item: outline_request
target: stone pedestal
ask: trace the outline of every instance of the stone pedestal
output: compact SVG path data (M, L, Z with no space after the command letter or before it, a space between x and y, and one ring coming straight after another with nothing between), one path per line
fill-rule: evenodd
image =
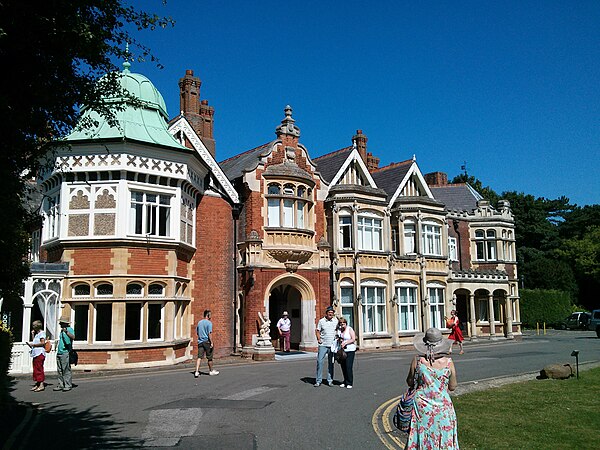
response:
M260 361L275 360L275 350L271 342L270 337L266 337L259 337L255 346L254 347L253 360Z

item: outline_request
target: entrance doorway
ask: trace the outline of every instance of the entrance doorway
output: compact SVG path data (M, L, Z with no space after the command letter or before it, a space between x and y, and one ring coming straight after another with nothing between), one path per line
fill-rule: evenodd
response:
M456 307L457 315L459 319L459 326L464 336L469 336L469 310L468 303L469 295L468 291L455 291L456 301Z
M269 298L269 317L271 321L271 325L270 334L275 348L279 349L279 337L277 327L277 322L282 316L283 311L288 311L289 317L291 321L290 345L292 349L298 350L300 345L302 333L301 310L301 294L299 290L292 286L287 284L282 284L272 289Z

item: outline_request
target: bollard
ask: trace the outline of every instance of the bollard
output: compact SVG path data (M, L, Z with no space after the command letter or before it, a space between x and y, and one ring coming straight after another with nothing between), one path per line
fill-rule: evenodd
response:
M540 335L540 333L539 322L536 322L536 334L539 335Z
M546 335L546 324L544 321L543 326L543 334Z

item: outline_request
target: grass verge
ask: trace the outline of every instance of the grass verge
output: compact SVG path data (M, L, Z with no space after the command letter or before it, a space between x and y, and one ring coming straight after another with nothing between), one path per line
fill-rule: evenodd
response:
M565 380L536 380L513 384L488 390L459 396L453 398L458 420L459 442L461 449L600 449L600 368L580 372L580 379L572 378Z

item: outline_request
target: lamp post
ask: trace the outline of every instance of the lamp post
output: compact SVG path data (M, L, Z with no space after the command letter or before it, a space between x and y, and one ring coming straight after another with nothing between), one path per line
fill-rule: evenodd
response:
M579 379L579 365L578 360L579 350L573 350L571 354L572 357L573 355L576 359L576 378Z

